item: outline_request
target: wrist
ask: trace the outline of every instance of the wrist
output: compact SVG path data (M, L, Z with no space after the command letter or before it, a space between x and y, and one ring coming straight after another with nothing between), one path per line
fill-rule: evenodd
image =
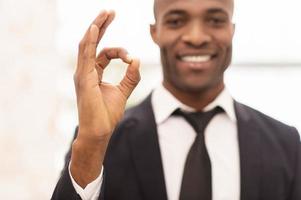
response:
M97 178L101 172L102 167L106 149L107 145L107 143L102 145L90 145L87 143L82 143L82 141L76 139L73 143L72 146L71 160L70 167L70 171L75 181L83 188L88 184Z
M74 157L80 157L82 161L82 159L89 160L100 160L98 159L104 157L109 140L108 138L101 139L97 140L84 137L79 137L79 136L73 141L72 146L72 152L71 156Z
M88 129L81 126L79 126L78 129L78 133L75 141L78 147L79 146L90 146L96 148L103 145L108 143L112 134L112 131L106 131L106 132L98 130L94 130L90 128Z

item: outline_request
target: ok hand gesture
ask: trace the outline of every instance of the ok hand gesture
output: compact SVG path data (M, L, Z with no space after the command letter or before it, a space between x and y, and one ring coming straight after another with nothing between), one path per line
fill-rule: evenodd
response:
M79 121L78 135L72 147L71 168L72 175L78 183L83 186L90 182L99 175L108 141L115 127L123 115L127 99L140 80L139 69L139 60L129 57L125 49L119 48L103 48L97 56L96 51L98 45L108 26L114 18L114 12L103 11L97 17L87 31L79 45L78 62L76 71L74 77L76 91ZM128 65L125 75L118 85L114 85L102 82L102 78L104 70L112 59L120 59Z

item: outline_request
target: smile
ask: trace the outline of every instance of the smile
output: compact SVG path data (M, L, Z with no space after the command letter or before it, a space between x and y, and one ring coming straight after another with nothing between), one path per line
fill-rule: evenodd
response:
M213 60L217 55L218 54L206 53L190 53L192 54L184 53L186 54L178 55L177 57L178 61L181 61L178 64L179 67L185 69L197 71L201 71L206 70L212 67L213 64L214 66Z
M210 55L190 55L188 56L189 55L180 57L181 61L193 63L202 63L207 62L213 57Z

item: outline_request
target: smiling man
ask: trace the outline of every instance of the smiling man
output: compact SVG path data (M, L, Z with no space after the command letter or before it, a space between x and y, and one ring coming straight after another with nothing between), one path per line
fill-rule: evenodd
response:
M234 32L234 25L232 24L233 6L233 0L190 1L156 0L154 9L156 22L151 28L151 34L154 41L160 48L164 79L163 82L164 87L178 99L188 105L200 110L215 98L224 88L223 76L224 72L230 63L232 54L232 40Z
M108 26L114 18L114 12L101 12L88 29L79 46L78 63L74 78L77 97L79 124L70 150L66 157L66 164L52 197L56 200L63 199L148 200L301 200L301 145L299 135L295 128L288 126L236 101L232 98L224 84L224 73L231 62L234 27L232 22L233 8L233 0L155 0L154 7L155 23L149 27L153 40L160 48L163 73L163 82L140 104L124 112L126 100L140 80L138 60L129 56L123 48L105 48L96 56L96 48ZM117 58L128 64L127 72L118 86L102 82L102 73L111 60Z

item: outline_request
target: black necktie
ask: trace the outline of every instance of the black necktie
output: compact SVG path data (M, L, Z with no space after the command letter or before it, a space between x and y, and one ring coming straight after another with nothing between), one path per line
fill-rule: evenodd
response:
M183 116L193 127L197 134L194 143L193 143L187 156L183 175L181 188L180 195L180 200L211 200L212 196L211 165L210 159L205 145L204 136L204 131L207 125L214 115L220 112L223 112L223 108L217 107L210 111L206 112L202 112L186 113L178 109L172 114Z

